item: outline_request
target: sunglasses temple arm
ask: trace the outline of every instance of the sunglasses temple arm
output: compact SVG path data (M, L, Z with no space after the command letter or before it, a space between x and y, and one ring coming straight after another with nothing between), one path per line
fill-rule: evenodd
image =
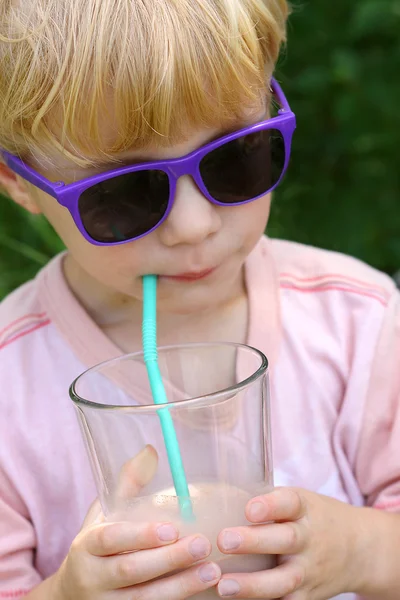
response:
M271 88L273 92L277 98L279 102L279 103L286 113L287 112L292 112L288 102L283 91L281 87L278 83L275 78L271 78Z
M0 149L0 156L2 156L5 162L12 170L14 172L43 191L56 198L57 198L57 194L56 190L57 184L54 184L46 178L42 176L33 169L27 165L20 159L17 157L12 155L5 151Z

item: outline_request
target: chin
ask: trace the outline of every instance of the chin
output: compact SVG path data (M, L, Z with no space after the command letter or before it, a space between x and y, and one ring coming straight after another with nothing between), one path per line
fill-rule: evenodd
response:
M159 289L157 304L158 311L178 315L189 315L198 312L209 310L214 306L219 303L219 294L215 294L215 290L211 290L211 286L202 286L202 289L192 287L186 290L184 286L180 286L175 290L165 290Z
M209 298L187 299L183 298L179 299L178 298L158 300L158 311L161 313L167 313L177 315L189 315L207 311L220 303L213 300L211 304Z
M236 277L231 281L224 278L225 280L206 284L198 282L181 285L172 290L169 285L167 289L160 286L158 300L158 311L178 315L187 315L210 311L230 302L238 295L239 287Z

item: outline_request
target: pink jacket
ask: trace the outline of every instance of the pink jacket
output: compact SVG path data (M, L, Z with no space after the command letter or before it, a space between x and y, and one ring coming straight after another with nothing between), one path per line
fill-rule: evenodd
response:
M400 318L399 295L391 279L356 260L342 255L296 244L262 238L246 262L246 278L250 305L248 343L262 350L269 359L271 367L272 429L276 484L301 486L356 505L367 505L386 510L400 510ZM68 396L68 388L73 379L87 367L122 353L90 318L68 288L62 270L63 255L59 255L35 279L18 289L0 304L0 599L18 599L58 568L80 528L87 509L97 494L73 406ZM340 600L356 598L351 594L343 594Z

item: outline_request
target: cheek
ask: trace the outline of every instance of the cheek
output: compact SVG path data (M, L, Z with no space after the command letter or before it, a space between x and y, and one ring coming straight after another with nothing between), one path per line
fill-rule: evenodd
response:
M123 271L128 271L130 279L135 272L140 269L141 257L146 254L140 251L141 240L135 242L135 252L131 243L112 247L93 245L85 239L75 224L68 210L58 204L56 200L46 194L42 193L38 201L43 214L53 227L77 263L91 275L104 283L104 279L116 281L126 276Z
M254 213L253 217L255 220L255 224L258 229L265 230L269 218L271 203L272 194L268 194L262 197L258 200L249 205L254 204Z
M271 199L271 194L262 197L257 200L241 206L231 209L235 212L232 216L235 222L234 227L237 234L243 236L243 238L248 239L250 244L264 233L268 220L270 211ZM229 228L233 228L231 223Z
M52 197L40 191L36 190L35 193L37 203L42 213L53 227L64 243L68 248L80 234L68 210L63 207Z

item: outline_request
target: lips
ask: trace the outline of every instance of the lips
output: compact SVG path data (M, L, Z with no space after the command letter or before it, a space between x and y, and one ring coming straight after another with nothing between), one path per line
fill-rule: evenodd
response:
M195 281L203 279L210 275L215 269L211 268L212 269L207 269L202 271L196 272L192 272L182 273L177 275L171 276L166 276L165 278L170 280L186 282Z

